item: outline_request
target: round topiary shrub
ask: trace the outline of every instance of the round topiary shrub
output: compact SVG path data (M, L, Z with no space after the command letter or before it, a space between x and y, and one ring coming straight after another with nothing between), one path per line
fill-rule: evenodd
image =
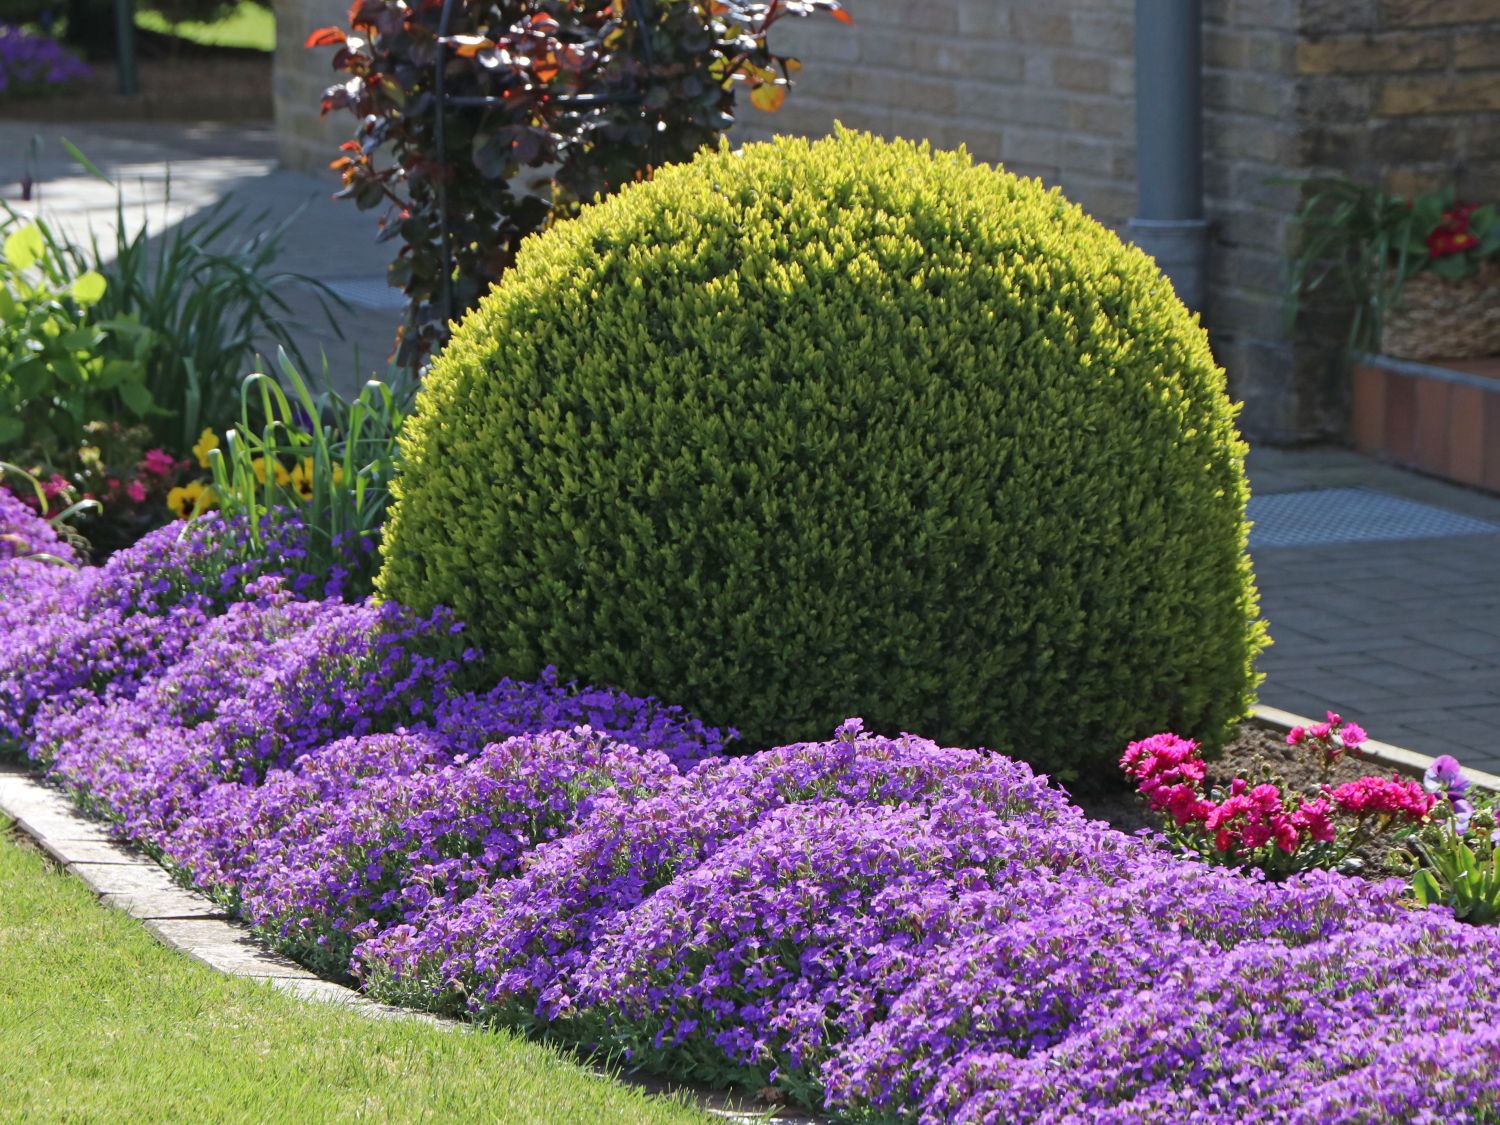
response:
M741 732L750 748L824 736L845 716L862 715L868 727L1012 752L1050 770L1115 765L1127 740L1170 728L1215 744L1252 699L1252 659L1264 640L1246 548L1244 448L1204 333L1148 258L1041 184L973 163L967 155L844 132L814 143L790 138L707 154L627 189L527 243L509 275L464 322L432 370L407 433L379 589L419 609L451 605L500 672L531 677L555 662L563 676L658 696Z

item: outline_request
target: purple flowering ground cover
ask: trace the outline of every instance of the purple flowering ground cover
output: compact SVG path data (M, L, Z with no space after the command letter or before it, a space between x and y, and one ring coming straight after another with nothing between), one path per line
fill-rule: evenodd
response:
M939 1121L1500 1121L1500 1027L1494 1005L1500 933L1402 902L1400 886L1315 871L1277 883L1193 862L1088 818L1028 766L997 754L875 736L850 719L827 740L725 758L730 737L663 703L546 678L469 692L463 629L441 611L421 618L394 605L343 601L297 568L298 527L278 522L276 556L250 555L232 522L159 531L95 569L28 558L67 549L0 496L0 752L28 756L82 802L312 966L357 978L377 997L519 1027L687 1079L774 1087L797 1102L861 1119Z

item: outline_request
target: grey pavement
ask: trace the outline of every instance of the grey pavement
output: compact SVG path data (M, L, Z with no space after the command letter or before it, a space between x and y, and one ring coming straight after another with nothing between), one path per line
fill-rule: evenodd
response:
M1318 718L1329 708L1361 721L1374 738L1428 754L1450 752L1477 767L1500 772L1500 741L1491 733L1500 723L1500 582L1496 582L1500 533L1252 548L1263 604L1275 644L1262 655L1262 703ZM253 233L255 215L292 216L278 262L281 268L368 292L374 305L392 293L381 284L395 245L375 243L375 214L330 198L337 182L278 169L272 133L267 126L108 123L67 125L0 121L0 199L26 212L39 208L71 233L108 232L115 220L116 191L81 172L58 142L65 135L113 178L123 195L127 225L148 220L157 231L228 197L245 208L244 233ZM1345 451L1257 449L1249 461L1255 497L1340 488L1371 490L1500 525L1500 499L1383 466ZM399 313L358 304L338 318L344 339L323 322L309 300L301 329L309 353L325 350L336 383L346 390L365 374L383 372ZM20 203L19 179L30 168L39 183L38 199ZM33 166L28 156L32 137L41 137L40 159Z
M1319 719L1329 708L1361 722L1373 738L1430 755L1450 753L1476 768L1500 771L1500 542L1498 533L1252 549L1263 609L1274 643L1259 660L1266 678L1260 692L1262 703ZM1248 460L1254 496L1335 488L1367 489L1495 524L1500 530L1500 499L1380 464L1346 451L1257 449Z
M397 294L383 283L396 243L375 243L377 212L360 212L352 202L331 199L339 184L332 172L320 178L279 169L270 125L107 122L72 124L0 120L0 201L24 214L41 216L76 240L87 240L92 231L103 245L112 245L119 200L127 229L132 235L145 223L149 235L157 235L225 200L242 214L231 237L248 238L269 224L286 221L276 268L342 286L352 282L388 308L353 303L330 324L311 289L292 294L298 335L310 360L326 353L333 383L346 391L372 374L383 375L399 318L399 305L389 307ZM115 182L113 187L89 175L74 162L60 143L65 137ZM31 202L22 201L21 181L28 173L36 181Z

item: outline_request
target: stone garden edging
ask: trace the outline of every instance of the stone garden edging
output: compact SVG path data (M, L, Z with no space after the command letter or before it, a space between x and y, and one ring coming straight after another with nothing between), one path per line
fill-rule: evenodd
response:
M66 871L78 877L105 905L117 907L141 922L160 942L224 973L268 981L273 987L303 999L342 1004L370 1017L414 1019L449 1030L467 1026L420 1012L375 1003L349 988L322 978L268 948L243 924L233 920L206 896L178 885L161 865L138 850L111 837L103 825L80 812L63 793L24 773L0 771L0 810Z
M356 990L321 977L271 949L244 924L230 918L220 906L202 894L177 884L159 863L135 847L111 837L104 825L81 812L65 794L26 772L0 766L0 814L10 818L22 832L65 871L78 877L105 905L120 909L139 921L161 943L226 974L265 981L273 987L301 999L341 1005L369 1018L415 1020L446 1031L470 1031L474 1024L372 1001ZM766 1121L772 1115L787 1121L822 1121L810 1115L736 1105L734 1097L705 1090L686 1090L707 1114L741 1125ZM687 1088L642 1077L596 1071L598 1075L658 1093Z
M1360 760L1368 762L1420 778L1433 762L1433 758L1399 746L1368 739L1361 747ZM1288 732L1295 726L1306 726L1319 721L1265 705L1256 705L1250 714L1253 719L1283 732ZM1492 792L1500 792L1500 775L1464 766L1462 771L1475 785Z

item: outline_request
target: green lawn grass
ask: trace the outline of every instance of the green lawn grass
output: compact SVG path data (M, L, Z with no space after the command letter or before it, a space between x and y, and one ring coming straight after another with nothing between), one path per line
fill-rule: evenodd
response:
M137 11L135 17L136 26L144 30L177 36L203 45L248 48L272 53L275 46L275 24L272 9L249 0L242 0L235 8L221 19L212 22L186 21L173 24L158 12L145 10Z
M280 994L264 984L225 976L157 943L134 918L99 905L79 881L60 872L14 836L14 826L0 817L0 1092L0 1120L83 1122L228 1122L443 1121L702 1125L712 1119L699 1109L602 1078L555 1052L504 1033L448 1031L408 1021L380 1021Z

